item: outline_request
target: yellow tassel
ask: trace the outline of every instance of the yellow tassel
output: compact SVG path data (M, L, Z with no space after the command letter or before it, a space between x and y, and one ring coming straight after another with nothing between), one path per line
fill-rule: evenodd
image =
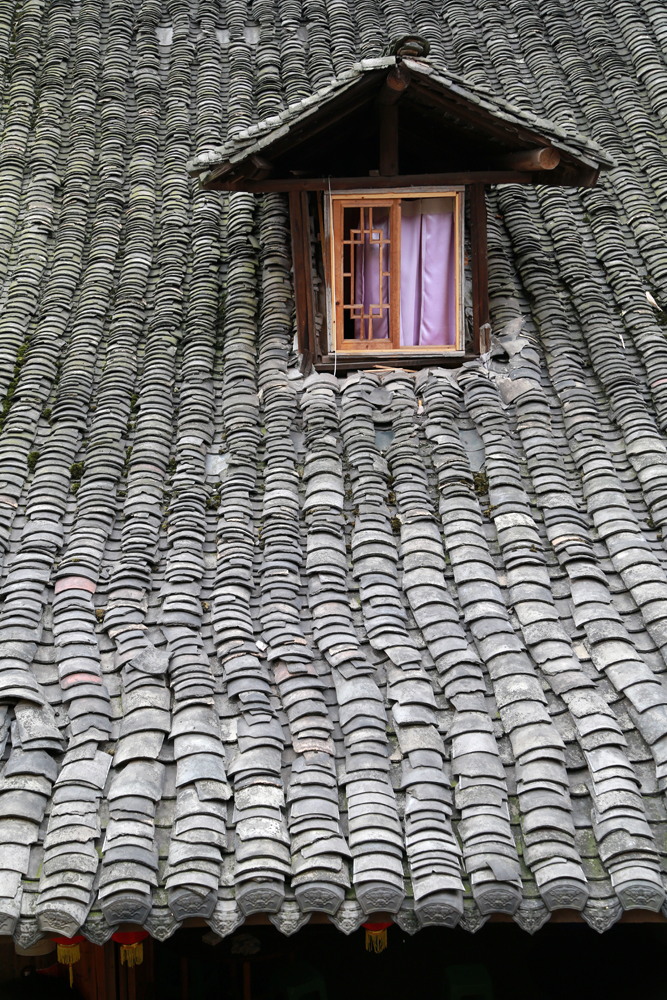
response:
M142 964L143 960L143 944L141 941L128 945L121 945L120 950L120 954L121 964L127 964L129 968Z
M373 951L378 954L387 948L387 929L386 928L379 930L366 930L365 942L367 951Z
M69 966L69 974L70 988L73 988L73 965L80 960L80 949L78 944L70 945L65 945L57 944L57 959L59 963Z

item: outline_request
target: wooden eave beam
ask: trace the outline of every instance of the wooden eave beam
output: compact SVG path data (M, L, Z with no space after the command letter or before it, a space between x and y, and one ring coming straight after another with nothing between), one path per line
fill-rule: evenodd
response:
M220 181L227 177L236 173L236 165L228 161L213 167L208 175L207 179L209 183L216 181Z
M507 169L512 169L524 171L549 171L554 169L559 165L561 156L558 150L550 146L543 146L538 148L522 150L501 155L498 161L498 166Z
M498 121L458 95L454 94L447 95L423 85L422 81L417 82L413 76L410 89L410 97L419 94L421 98L421 103L445 114L456 117L504 143L513 142L525 147L533 147L552 148L548 139L518 125ZM565 152L560 152L560 162L556 167L540 176L541 171L536 171L532 183L543 183L558 186L593 187L596 183L600 168L587 159L580 161Z
M595 187L600 173L600 168L586 165L575 165L562 161L555 170L534 174L534 182L542 185L589 188Z
M257 180L249 180L241 179L229 181L222 180L204 184L205 189L216 190L241 191L256 193L304 191L339 191L360 189L367 190L387 188L414 187L462 186L470 184L503 184L507 183L530 184L534 182L533 174L528 172L503 170L495 171L468 171L448 173L384 176L369 176L342 178L292 178Z

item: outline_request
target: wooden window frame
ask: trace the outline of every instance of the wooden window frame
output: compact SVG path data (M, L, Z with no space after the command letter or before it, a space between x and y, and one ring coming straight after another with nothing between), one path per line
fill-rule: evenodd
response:
M459 198L457 236L457 294L457 347L391 347L333 350L332 254L331 245L333 219L329 204L339 192L327 191L309 196L305 190L289 189L289 199L297 337L304 372L314 367L322 371L346 370L382 366L417 368L429 365L452 367L480 356L488 350L490 338L485 183L480 181L463 185L398 187L389 189L392 195L404 197L443 196L454 193ZM462 349L465 336L465 310L463 298L464 245L464 205L467 200L469 210L470 266L469 274L472 280L472 345L465 339L466 350ZM373 177L368 188L340 190L340 200L363 197L378 202L386 201L387 188L375 186ZM316 273L324 280L316 297ZM322 260L313 269L313 253Z
M325 212L326 253L328 349L330 355L347 356L371 355L380 361L389 353L406 358L426 353L461 357L464 353L464 317L463 313L464 289L464 187L444 189L419 188L332 193L324 198ZM400 204L402 199L422 199L426 198L450 198L454 201L455 235L455 288L456 344L449 346L400 346ZM390 293L389 318L390 344L372 340L345 340L342 332L344 308L341 291L343 286L342 222L344 208L368 206L385 207L390 205L392 234L390 246Z

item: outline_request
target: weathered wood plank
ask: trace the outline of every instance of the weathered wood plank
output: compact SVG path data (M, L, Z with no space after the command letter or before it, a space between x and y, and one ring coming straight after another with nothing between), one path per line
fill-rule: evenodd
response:
M477 356L488 349L487 325L489 321L487 225L485 189L483 184L475 184L470 186L470 206L472 269L474 352Z

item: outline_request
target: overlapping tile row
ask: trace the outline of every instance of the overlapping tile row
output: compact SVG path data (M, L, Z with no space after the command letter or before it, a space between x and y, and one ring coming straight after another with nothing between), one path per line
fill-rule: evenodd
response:
M26 162L21 164L18 122L5 121L5 134L0 143L0 157L7 156L16 172L13 185L7 177L7 196L2 209L3 217L0 227L0 261L0 275L5 279L11 255L14 259L13 278L3 288L3 313L0 325L0 360L2 371L0 383L5 393L12 377L14 361L18 350L26 340L29 322L38 307L40 283L48 261L47 244L56 209L56 191L64 114L66 109L65 90L71 39L71 19L68 4L51 3L45 13L44 52L40 51L39 34L31 39L31 52L17 53L18 62L12 76L15 86L23 75L22 92L11 101L10 116L36 114L33 133L26 149ZM88 65L86 45L99 40L100 4L83 4L78 27L75 60L80 68L84 64L88 83L94 93L98 85L99 58L93 58ZM20 179L24 169L28 179L24 209L13 241L11 214L20 206L11 204L21 190ZM38 65L39 104L31 108L26 92L25 70L34 72ZM37 26L41 20L41 10L36 6L34 13ZM27 138L29 131L27 119L20 130ZM16 44L26 44L21 31Z
M0 98L2 97L7 81L7 64L10 51L10 38L16 6L16 0L2 0L0 7Z
M495 0L480 0L479 7L480 24L487 52L499 83L507 98L512 104L529 112L536 113L540 102L539 89L529 75L523 80L514 38L510 37L511 23L503 6Z
M6 551L18 500L28 472L27 461L38 425L44 423L42 412L49 399L65 342L67 324L81 274L92 166L95 155L94 108L98 90L99 60L99 10L97 4L90 4L77 22L71 82L70 112L75 123L70 130L71 155L67 159L63 180L63 198L47 279L40 298L37 323L27 342L26 315L16 327L16 319L8 325L7 338L20 334L18 341L12 339L11 352L1 366L10 388L5 398L0 449L2 468L0 475L0 533L2 549ZM113 53L120 58L113 39L123 33L123 19L118 17L110 36L108 57L104 65L100 87L107 99ZM108 104L108 128L112 123L112 107L116 112L116 139L122 139L125 97L124 92L125 76L116 72L123 86L120 101ZM22 269L17 263L14 280L20 287L24 279ZM126 37L120 59L128 66ZM47 176L46 180L55 187L55 178Z
M618 45L622 36L623 19L613 23L600 3L587 6L576 4L587 43L596 63L604 73L625 128L637 141L634 151L640 166L645 171L660 202L664 204L665 176L664 157L655 130L656 116L660 121L661 111L658 103L652 106L646 99L638 80L634 75L631 66L625 64L618 50ZM649 224L644 231L656 240L655 219L651 217L647 220ZM650 51L652 47L650 40L646 36L645 47ZM632 9L628 3L626 12ZM655 49L652 53L655 62ZM640 221L636 217L632 222Z
M571 348L566 321L557 292L540 278L548 264L538 233L522 199L515 193L503 195L506 222L516 245L530 246L534 266L523 269L523 283L537 295L535 311L543 341L549 352L548 372L563 404L563 414L572 454L581 472L588 509L597 530L606 543L612 562L640 609L645 626L661 652L665 645L665 571L658 554L653 553L650 542L645 539L615 471L601 434L595 397L587 387L581 360ZM652 428L650 416L641 405L633 410L618 399L618 422L623 432L627 456L641 471L638 477L645 491L653 478L661 479L664 467L664 442ZM654 498L659 512L665 502L659 484ZM622 365L619 375L625 375Z
M612 311L605 301L606 288L591 272L595 268L587 263L577 231L577 219L559 192L555 198L543 190L539 199L554 247L559 276L570 289L595 371L607 394L615 421L622 430L630 459L636 469L652 518L657 526L663 525L667 508L667 455L664 443L658 434L654 419L643 400L640 387L626 357L623 342L610 315ZM638 456L637 441L641 441L640 451L651 456L653 461ZM656 392L659 400L663 393L658 385Z
M128 219L130 232L116 297L117 306L106 343L106 363L96 394L95 414L87 441L77 500L77 515L60 562L57 587L62 587L62 604L54 607L54 620L62 619L63 636L71 643L71 657L61 677L63 699L74 722L67 756L73 759L58 781L69 780L60 792L70 804L70 834L76 841L65 850L62 846L67 831L49 828L46 839L48 857L52 838L57 857L51 867L62 873L62 881L50 897L41 885L38 909L40 926L72 934L89 911L95 897L91 884L98 867L97 843L100 832L88 817L88 830L77 829L74 804L79 800L87 802L96 822L111 757L99 747L110 739L110 690L118 695L118 678L101 676L101 650L114 648L104 633L95 635L98 619L92 596L100 582L101 565L108 536L114 525L119 502L118 487L126 463L121 434L130 414L132 390L136 373L136 354L141 326L132 291L145 288L146 272L142 256L152 237L152 204L148 209L136 195L145 178L131 165L129 180L132 197ZM118 102L130 63L126 55L132 27L129 7L119 8L105 63L102 87L110 124L123 128L126 111L124 102ZM133 851L113 846L113 823L107 862L145 860L139 846ZM145 157L143 170L151 150L138 127L133 138ZM145 88L138 87L138 107L146 106ZM116 166L119 184L122 180L123 159ZM122 801L111 808L122 808Z
M665 899L659 872L659 858L638 789L638 782L624 748L628 745L612 708L607 704L577 658L556 609L543 547L522 482L519 465L497 391L481 373L463 374L459 380L465 390L467 408L479 428L485 447L491 516L496 527L508 578L508 598L519 620L526 645L552 690L567 706L591 775L595 834L601 859L606 863L614 889L626 908L637 906L658 910ZM599 584L605 585L604 575L593 561L564 559L578 624L588 617L586 633L591 647L591 658L601 674L619 651L614 647L614 632L621 632L626 653L635 652L623 627L602 622L598 608L592 609ZM565 527L558 523L559 504L569 496L561 478L556 487L553 469L546 475L538 472L540 492L548 534ZM523 420L524 437L531 438ZM567 504L566 517L573 513Z
M550 40L547 28L547 12L552 10L553 4L535 3L530 0L509 0L508 5L520 42L522 55L533 79L537 85L538 94L547 116L568 133L574 132L581 124L582 112L577 108L567 87L565 75L558 60L554 58L553 44ZM474 52L474 41L468 32L468 48L473 51L465 53L468 59L475 59L475 65L479 67L479 54ZM565 44L564 31L556 34L555 43ZM575 51L568 50L568 63L575 59ZM567 41L572 37L568 31Z
M623 217L616 222L628 243L635 241L647 265L655 295L660 299L666 256L663 210L651 197L653 191L660 203L664 205L664 155L656 138L656 128L660 129L660 120L632 78L632 67L622 67L621 57L609 38L611 19L605 21L590 5L574 4L571 12L561 4L541 3L538 8L543 23L528 30L524 11L511 4L514 23L522 49L527 54L535 45L535 35L546 34L560 57L562 66L592 134L615 156L618 166L602 181ZM508 72L498 75L506 94L513 101L520 71L507 58L502 65ZM609 247L605 256L612 270L617 272L617 286L625 286L623 272ZM635 150L639 167L647 173L650 183L635 169L628 152L631 147ZM642 328L633 310L628 310L626 322L630 328ZM538 83L554 73L534 73ZM543 91L552 102L552 83ZM581 18L581 34L574 22L578 14ZM646 36L643 47L651 51L651 42ZM611 244L613 230L602 245ZM656 170L658 160L663 166ZM539 101L539 93L532 98ZM627 4L625 14L632 5Z
M384 701L371 665L363 651L354 626L348 572L344 509L345 494L337 404L338 384L334 377L313 375L307 380L301 404L306 434L304 514L308 528L306 570L308 577L308 601L313 618L313 635L319 649L332 669L338 707L338 716L345 746L345 766L340 780L345 789L350 850L353 858L352 879L356 895L365 913L378 909L397 910L404 897L403 874L403 841L395 794L389 777L390 765Z
M282 0L278 7L277 17L280 25L280 58L281 78L287 104L296 103L310 94L310 86L306 68L306 50L299 32L303 33L303 27L301 23L301 4L293 0Z
M272 0L254 0L252 8L254 16L259 23L260 30L255 68L257 113L263 118L278 114L283 109L284 105L280 75L279 44L279 36L276 27L275 9Z
M250 601L254 586L253 557L256 545L253 502L257 476L256 455L260 434L256 371L257 306L254 291L257 274L257 255L251 239L254 223L254 198L236 194L229 199L227 243L230 256L226 280L227 306L225 316L223 411L227 465L221 485L217 540L218 552L212 616L217 653L222 666L227 695L238 709L238 751L226 769L234 785L235 868L236 901L245 914L261 911L278 912L285 897L285 879L291 869L281 758L286 739L277 716L268 664L261 654L251 615Z
M359 51L364 53L369 58L377 58L383 54L385 46L385 37L383 29L383 22L379 5L371 0L361 0L355 5L356 13L356 26L359 43Z
M353 502L358 510L351 536L352 574L358 585L364 625L371 647L380 653L379 662L387 672L387 694L402 760L402 785L406 790L404 839L417 914L423 923L438 922L456 924L462 913L462 885L460 871L460 848L451 826L452 805L448 774L444 770L445 748L436 724L434 691L422 663L422 655L407 629L397 576L398 551L393 534L387 502L387 466L377 447L372 417L373 406L384 407L391 403L391 393L381 388L376 376L347 377L342 402L341 429L350 475Z
M207 504L206 453L211 449L214 427L214 395L213 374L218 291L219 235L221 220L220 201L206 192L197 192L192 207L193 267L183 339L181 376L173 474L167 520L168 550L163 582L160 589L161 605L157 620L167 641L166 651L169 657L169 685L173 702L173 752L176 763L176 803L169 844L168 866L165 872L168 910L177 922L189 916L211 917L217 906L223 855L229 848L226 804L232 795L225 774L225 755L214 699L216 683L201 633L203 620L202 587L205 570L204 548ZM213 45L215 38L210 7L200 6L203 30L197 45L198 82L202 113L198 118L197 144L199 148L217 140L220 128L220 108L214 86L219 82L219 65ZM187 11L183 7L174 12L173 44L187 40Z
M71 469L85 426L91 381L104 313L94 309L94 277L109 280L115 253L115 243L104 245L105 227L113 226L114 196L122 182L122 172L113 177L115 126L111 120L108 131L101 134L100 158L110 169L108 182L100 188L96 215L97 261L89 264L81 291L72 338L73 348L64 360L54 408L54 425L39 456L41 461L30 484L25 503L26 520L17 549L13 552L4 585L10 588L2 609L7 670L2 673L3 695L11 697L12 685L26 688L13 712L22 704L35 716L34 736L16 730L12 751L39 749L43 771L54 780L59 769L42 758L62 750L64 735L56 725L67 727L68 744L44 842L45 851L37 912L42 929L61 930L81 925L90 905L97 857L93 842L99 834L99 803L110 761L106 754L98 754L95 739L107 739L110 733L109 694L101 683L91 601L95 583L84 565L72 572L61 565L53 592L46 590L63 538L63 519L68 501ZM95 35L99 13L95 7L82 21L76 51L84 59ZM44 607L48 601L55 645L39 644L44 626ZM16 794L8 813L10 826L22 822L21 796ZM30 783L28 759L13 781ZM77 781L88 766L88 779ZM94 312L97 322L86 321ZM57 706L57 718L50 702ZM48 702L45 689L52 693Z
M648 666L632 640L638 629L631 612L626 621L616 608L599 557L600 543L595 543L591 535L591 521L583 508L583 499L574 494L553 437L549 408L544 392L535 340L521 330L522 320L517 316L506 325L507 334L499 337L509 355L509 373L496 378L506 403L515 403L519 432L549 540L569 579L576 626L584 631L593 663L612 685L606 697L611 707L627 692L629 713L648 745L655 744L656 771L660 774L664 688L658 675L664 672L664 662L655 646ZM564 403L565 424L570 433L575 459L577 438L589 447L597 442L595 457L604 459L604 467L627 516L627 502L622 495L622 486L601 440L600 419L580 368L574 381L569 340L558 336L552 317L559 315L543 301L538 306L541 333L553 357L552 370L555 386ZM623 817L622 836L612 836L607 850L601 843L601 856L611 847L618 860L623 850L636 851L625 824L640 781L617 752L612 757L598 751L595 757L587 753L597 795L605 806ZM625 559L635 566L652 557L648 543L637 530L621 534ZM624 889L620 879L616 879L624 905L633 905L633 893L642 906L659 903L660 891L638 884ZM492 278L501 288L510 276L510 265L498 247L492 254ZM612 532L633 526L629 518L611 525ZM647 835L641 823L631 832ZM598 778L594 764L605 765ZM612 517L622 513L612 507ZM602 917L601 930L609 923Z
M5 279L12 250L19 212L28 147L32 124L31 120L36 101L39 76L40 45L45 7L44 0L31 0L22 9L15 28L15 54L7 62L5 71L8 77L6 103L7 111L2 124L2 135L0 139L0 166L5 194L0 212L0 281ZM3 368L7 367L11 372L11 360L20 344L10 333L7 353L3 358ZM6 371L3 376L4 389L10 381Z
M436 668L442 688L455 713L447 736L451 741L452 778L456 782L455 801L461 816L456 829L461 839L465 869L469 877L473 897L484 917L493 912L515 912L521 900L520 865L510 823L507 782L485 697L486 687L481 663L462 626L444 576L446 559L419 441L418 405L413 378L398 373L383 380L383 388L394 394L390 404L394 437L387 454L400 524L400 555L402 559L402 587Z
M233 135L249 126L253 118L255 88L252 53L244 32L245 25L248 19L248 6L246 0L233 0L227 5L226 18L230 39L228 53L229 64L228 107L227 125L229 134Z
M656 411L656 422L664 433L666 422L665 412L667 397L664 369L667 358L664 335L659 324L655 308L648 300L644 283L638 273L628 269L623 263L626 257L625 244L625 235L619 227L619 212L605 192L600 189L585 194L582 200L590 221L591 229L596 242L596 252L606 271L606 276L625 324L631 335L646 371L646 380Z
M664 125L667 120L667 97L665 93L664 82L660 69L662 53L651 32L643 22L637 18L637 7L626 0L610 0L610 14L615 18L629 53L636 76L641 80L651 100L652 105ZM660 27L660 22L656 17L653 23L654 30Z
M331 23L332 19L329 14L326 3L321 0L308 0L303 10L307 17L308 40L307 63L311 95L313 89L317 90L330 85L332 79L335 75L333 60ZM333 20L337 20L339 15L344 16L350 12L341 7L340 11L336 11Z
M349 849L342 835L339 811L339 794L332 737L333 727L326 701L321 659L316 664L313 648L304 636L300 621L301 568L304 558L300 535L299 484L294 443L290 435L297 415L297 393L286 369L292 329L290 301L288 222L283 197L266 198L260 212L259 230L262 270L262 304L260 317L258 386L262 399L266 454L261 534L262 553L260 618L267 659L288 723L294 753L287 793L292 872L291 885L302 912L321 911L336 914L350 883L347 868Z
M570 133L574 127L584 128L616 158L618 165L601 182L618 209L616 226L606 226L597 250L616 274L616 287L632 288L632 277L626 280L622 261L610 249L620 228L627 247L637 248L648 267L652 293L661 302L661 278L666 258L664 240L664 152L655 131L660 131L662 106L656 92L647 96L638 82L633 64L624 61L620 49L624 33L630 32L644 60L649 59L657 77L667 69L642 8L631 2L623 4L623 28L615 20L616 8L610 3L602 9L575 3L568 5L542 0L533 5L520 0L512 0L496 25L496 33L517 37L522 55L532 73L531 97L534 110L540 110L541 101L548 116ZM476 39L480 33L487 39L487 11L481 4L479 11L471 12L470 31L466 33L467 43L456 48L463 72L479 72L480 46ZM499 62L498 84L510 100L516 100L526 85L520 65L506 57ZM623 318L626 325L642 334L644 327L633 308ZM575 202L588 196L569 195ZM452 25L457 40L457 15Z
M108 793L110 823L106 830L99 897L104 918L112 925L128 919L142 924L149 916L158 882L154 816L165 786L166 770L163 746L167 733L172 737L175 759L188 753L180 744L212 728L206 704L190 708L181 681L181 658L189 652L189 643L171 632L150 634L145 619L163 518L161 506L171 448L174 363L180 323L188 241L189 190L181 172L189 118L192 50L187 9L175 0L168 8L174 25L172 49L163 96L165 140L162 168L162 201L155 243L156 282L153 312L146 333L144 365L138 387L137 414L131 453L128 457L127 490L124 500L120 558L110 580L103 627L115 645L115 666L120 667L123 714L113 760L115 772ZM145 57L155 66L159 55L155 30L160 11L157 4L145 5ZM174 833L177 837L186 828L195 842L198 823L190 818L192 803L188 798L174 816ZM179 695L170 711L170 680ZM164 613L169 624L169 595L165 595ZM151 86L160 87L158 75L153 70ZM174 900L175 917L181 916ZM172 884L171 892L181 895ZM165 650L163 634L169 641Z

